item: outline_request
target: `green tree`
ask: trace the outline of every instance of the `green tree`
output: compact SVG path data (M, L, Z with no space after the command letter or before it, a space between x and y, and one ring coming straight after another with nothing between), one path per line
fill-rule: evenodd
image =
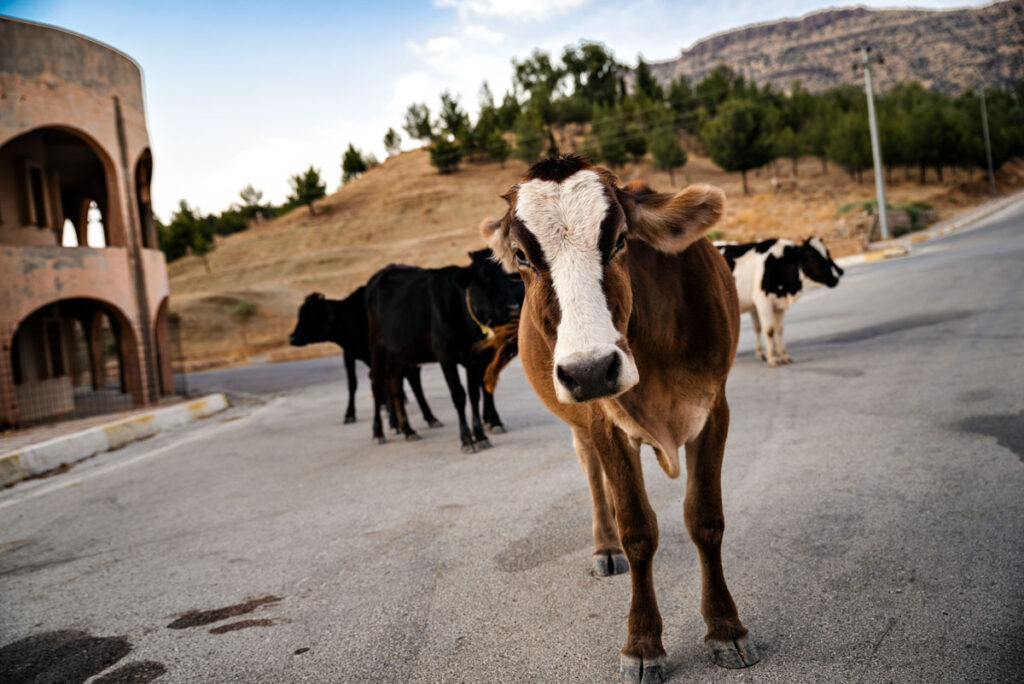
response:
M844 168L851 176L856 178L858 183L862 182L862 170L871 167L872 161L869 132L866 112L862 111L852 110L841 115L833 125L832 132L827 148L828 157Z
M764 165L773 158L772 139L772 113L770 108L754 99L734 97L724 101L717 107L717 115L702 127L700 137L712 160L725 171L741 171L744 193L749 194L746 172Z
M611 106L620 101L619 83L625 67L616 60L612 51L602 44L589 41L582 41L576 46L567 46L563 52L562 59L564 67L560 72L570 76L573 81L573 92L592 105Z
M670 84L666 99L668 105L674 116L675 123L692 133L698 131L698 123L695 115L698 108L698 102L686 76L681 74L677 79Z
M240 198L243 203L243 207L259 207L263 196L263 192L254 188L251 183L243 187L239 194Z
M434 138L429 149L431 163L442 174L449 174L456 171L464 153L458 144L442 133Z
M510 146L500 130L496 127L491 129L484 141L485 149L487 155L490 160L500 162L502 168L505 168L505 162L508 158L510 154Z
M547 140L546 131L543 120L539 112L531 108L529 108L520 114L515 126L516 146L513 155L521 160L531 163L539 158Z
M342 162L342 183L345 184L364 173L369 167L361 151L356 148L350 143L343 155Z
M626 146L627 132L620 112L613 109L598 108L597 106L593 124L602 160L613 168L619 168L629 160L629 153Z
M685 165L687 161L687 154L681 144L680 138L673 130L662 129L652 134L649 144L655 167L661 170L670 172L670 182L674 187L674 169Z
M314 201L324 197L326 193L326 184L322 181L319 170L311 166L305 171L290 177L289 182L292 191L288 198L288 202L294 206L307 205L311 216L315 215Z
M660 102L664 100L664 92L662 87L653 76L648 66L644 61L641 55L638 55L638 63L634 72L635 84L635 92L653 101Z
M793 177L797 176L798 160L803 151L802 141L790 126L787 125L781 129L776 131L772 139L772 144L775 157L785 157L791 159L791 169Z
M398 154L401 150L401 136L390 126L383 139L383 141L388 157Z
M642 127L634 121L629 121L623 128L624 137L623 142L626 152L633 157L635 163L639 164L647 151L647 141Z
M414 103L408 107L405 116L404 130L408 133L411 139L415 140L426 141L431 139L434 134L434 127L430 117L430 111L425 103L418 104Z
M179 208L172 214L168 224L157 223L159 245L169 263L189 254L200 257L203 261L206 271L210 272L207 255L215 245L211 222L206 221L197 210L190 207L184 199L179 201Z

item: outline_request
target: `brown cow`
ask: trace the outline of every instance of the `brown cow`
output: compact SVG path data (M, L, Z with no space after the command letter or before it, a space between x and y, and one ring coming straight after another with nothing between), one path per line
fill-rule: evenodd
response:
M651 444L663 469L673 479L680 474L678 448L685 445L687 481L683 510L687 529L698 550L702 574L701 610L708 628L705 640L717 665L735 668L758 662L757 650L740 620L723 575L720 550L724 527L719 478L730 416L724 386L736 352L739 324L737 297L730 269L703 234L722 214L724 194L708 185L692 186L675 195L657 193L644 186L617 187L615 175L572 155L534 163L525 178L504 196L510 207L503 218L480 227L505 269L521 273L527 290L519 328L519 351L527 377L544 404L571 427L577 455L588 478L593 501L596 574L612 574L631 571L632 595L626 644L620 655L620 676L627 682L661 682L665 676L662 624L653 584L652 561L659 542L656 516L647 499L639 458L641 444Z

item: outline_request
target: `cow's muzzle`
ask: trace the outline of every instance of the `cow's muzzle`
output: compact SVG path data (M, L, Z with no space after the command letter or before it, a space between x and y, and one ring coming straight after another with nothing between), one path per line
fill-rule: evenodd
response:
M619 348L613 345L609 345L598 351L582 352L571 354L559 360L555 365L556 394L562 403L578 403L616 395L631 388L637 381L635 365Z

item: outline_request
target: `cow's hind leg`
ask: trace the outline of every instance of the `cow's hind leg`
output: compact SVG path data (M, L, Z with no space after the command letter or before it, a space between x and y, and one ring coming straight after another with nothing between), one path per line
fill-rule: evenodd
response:
M654 587L652 565L659 539L656 515L647 498L641 469L639 444L633 442L621 431L601 417L596 417L590 431L612 494L620 538L629 563L632 592L626 644L620 655L620 680L634 684L651 684L663 682L666 657L662 641L662 620L658 607Z
M421 381L421 371L419 366L411 366L406 376L421 411L422 416L430 428L442 427L443 425L433 414L427 402L423 392Z
M405 435L406 441L415 441L421 439L417 433L411 428L405 408L403 388L403 381L407 373L404 367L389 368L388 379L388 390L389 398L398 427L398 431Z
M581 466L587 478L592 498L593 537L594 541L593 574L600 577L627 573L629 566L620 541L608 484L589 430L573 428L574 446Z
M753 642L738 616L737 609L728 589L722 568L721 545L724 529L724 517L721 498L721 467L728 430L729 409L723 392L711 412L700 435L686 445L687 482L684 503L684 518L688 532L698 551L702 577L701 611L708 628L705 641L716 664L729 668L742 668L758 662L759 656Z
M356 422L355 402L355 396L357 388L357 378L355 368L355 358L347 352L343 352L347 378L348 390L348 405L344 417L344 423L352 423Z
M774 330L776 341L775 345L779 357L780 363L787 364L793 363L792 359L789 355L783 338L784 318L786 311L776 309L773 311L774 319Z

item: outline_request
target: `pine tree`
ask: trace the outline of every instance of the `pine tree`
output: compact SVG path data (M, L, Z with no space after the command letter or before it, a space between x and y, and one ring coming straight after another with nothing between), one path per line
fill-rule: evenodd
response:
M288 198L288 202L294 205L306 204L311 216L315 214L314 201L325 196L326 192L326 184L321 180L320 171L311 165L306 171L290 177L289 182L293 191Z

